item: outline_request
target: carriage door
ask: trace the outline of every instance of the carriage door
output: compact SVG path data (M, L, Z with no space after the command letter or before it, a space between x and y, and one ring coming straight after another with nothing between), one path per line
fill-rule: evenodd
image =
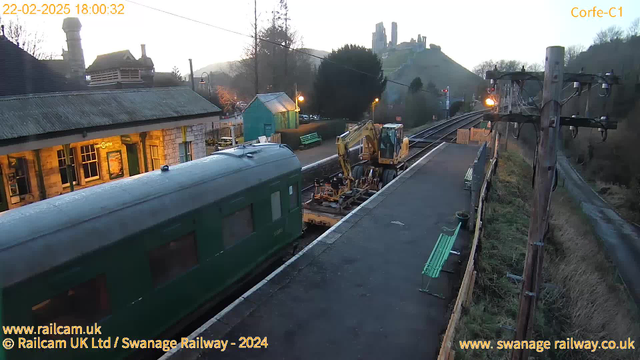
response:
M0 168L0 212L3 211L8 210L8 204L6 196L5 188L3 178L4 180L4 175L2 172L2 168Z

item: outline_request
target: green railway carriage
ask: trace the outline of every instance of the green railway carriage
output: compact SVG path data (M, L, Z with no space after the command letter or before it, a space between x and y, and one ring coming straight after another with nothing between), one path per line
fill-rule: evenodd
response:
M275 144L260 144L218 152L206 158L174 166L165 171L156 171L85 189L46 200L0 214L0 266L2 325L72 325L91 326L96 323L101 326L102 335L86 335L91 338L113 338L154 339L296 239L302 232L300 188L301 167L297 158L287 146ZM4 353L7 359L65 358L121 358L129 354L119 345L117 350L96 350L34 351L13 349ZM67 339L71 337L34 335L44 339Z

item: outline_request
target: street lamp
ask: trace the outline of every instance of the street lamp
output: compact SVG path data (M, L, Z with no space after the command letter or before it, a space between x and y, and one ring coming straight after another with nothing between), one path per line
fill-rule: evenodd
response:
M209 101L211 101L211 90L209 78L209 74L207 72L203 72L201 76L200 84L207 84L208 94ZM204 78L205 74L207 78L207 81L205 82Z
M376 105L379 101L379 98L375 98L373 102L372 103L372 121L376 122L375 121L375 103Z

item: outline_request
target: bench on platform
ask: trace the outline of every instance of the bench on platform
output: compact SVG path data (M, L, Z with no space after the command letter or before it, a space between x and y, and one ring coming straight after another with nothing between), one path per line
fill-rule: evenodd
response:
M444 231L453 231L453 235L448 235L444 233L441 233L435 246L427 262L426 263L422 272L422 285L419 291L444 299L444 296L432 293L428 290L431 280L438 277L442 271L451 273L452 271L442 269L450 254L460 255L460 253L452 250L453 245L455 241L461 226L460 222L455 230L442 227ZM424 276L430 277L426 287L424 287Z
M472 178L473 174L473 166L471 166L467 171L465 176L464 179L464 189L467 190L471 189Z
M300 137L301 144L300 147L302 149L316 145L320 145L322 142L322 137L315 132Z

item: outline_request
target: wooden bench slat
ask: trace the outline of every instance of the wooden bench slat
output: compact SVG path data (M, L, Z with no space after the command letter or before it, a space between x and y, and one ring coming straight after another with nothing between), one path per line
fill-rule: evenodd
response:
M448 235L441 233L433 250L423 269L423 275L426 275L432 278L438 278L443 266L444 266L457 237L461 224L459 223L452 235Z

